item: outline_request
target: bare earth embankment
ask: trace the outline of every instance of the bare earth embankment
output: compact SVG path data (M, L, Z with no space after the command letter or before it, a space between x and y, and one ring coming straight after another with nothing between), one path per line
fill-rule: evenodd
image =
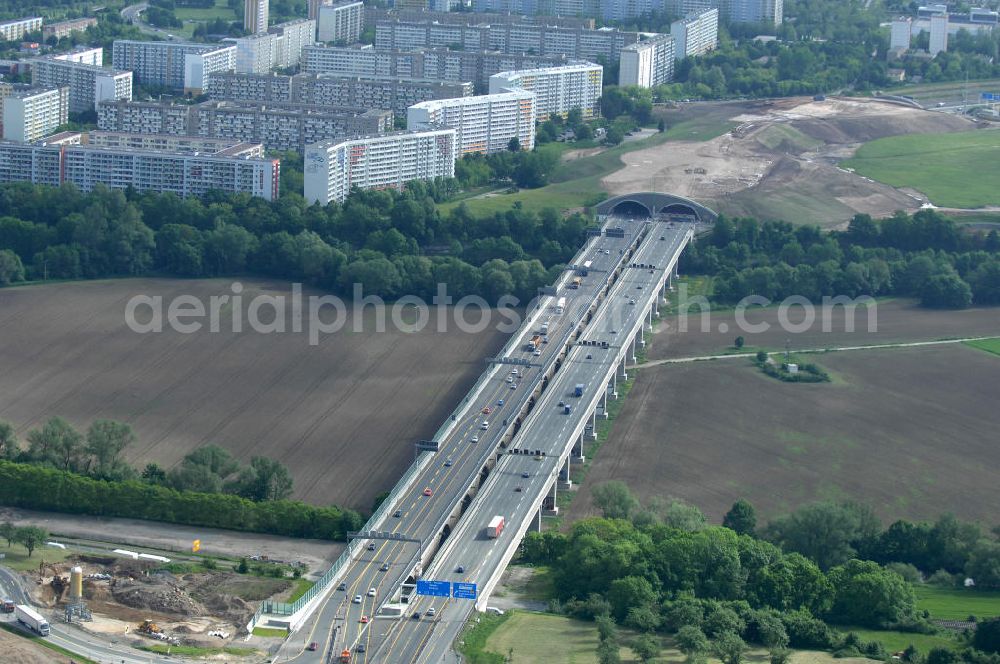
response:
M990 524L995 520L996 481L1000 450L994 443L1000 422L995 397L1000 378L1000 358L961 344L943 346L855 351L807 356L833 374L832 384L789 384L765 376L743 358L644 367L608 440L600 449L583 486L571 506L570 519L595 513L590 494L593 485L612 479L624 480L644 501L654 496L681 498L697 506L717 523L736 498L747 497L764 519L812 500L852 498L871 504L882 518L930 519L946 511ZM997 310L934 312L909 309L901 302L880 312L880 333L872 335L814 333L793 343L793 348L827 347L1000 334ZM736 333L722 334L676 334L672 344L661 343L668 334L653 335L649 359L719 353ZM761 338L747 337L747 343L780 349L788 335L775 331Z
M483 359L496 351L505 340L493 327L479 334L460 333L451 322L448 333L435 333L433 322L423 332L374 331L374 311L368 307L362 332L355 332L352 317L340 332L321 336L319 345L311 347L307 334L233 333L225 321L232 309L223 309L221 332L136 334L124 323L125 302L138 293L163 296L164 305L180 294L192 294L207 303L209 296L231 294L230 281L137 279L0 289L0 417L13 423L21 437L53 415L60 415L82 430L98 417L125 421L134 426L140 442L128 451L128 460L135 465L156 462L169 469L194 448L211 442L224 446L245 462L253 455L267 455L289 466L295 481L295 496L317 504L334 503L369 510L376 494L392 486L413 458L412 442L432 436L484 368ZM244 308L256 294L289 295L289 284L245 280ZM266 308L260 318L271 319Z
M836 163L852 154L862 143L878 138L904 134L964 131L975 128L973 122L960 117L863 99L833 98L818 102L805 97L772 101L691 104L661 113L669 125L709 114L720 122L740 123L730 132L707 141L671 141L621 156L627 166L603 179L602 184L612 195L653 190L693 198L722 213L834 226L841 224L859 212L885 217L896 210L915 210L927 200L919 192L902 191L837 168Z

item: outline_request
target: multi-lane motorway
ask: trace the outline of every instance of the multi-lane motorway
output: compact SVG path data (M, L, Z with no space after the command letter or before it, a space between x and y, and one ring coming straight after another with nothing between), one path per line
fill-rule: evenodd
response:
M383 632L390 624L385 617L375 617L380 606L388 601L410 574L424 547L433 545L446 520L476 481L523 405L537 389L544 375L563 349L621 261L627 256L636 236L628 234L624 237L592 236L574 261L578 265L590 260L589 275L577 289L565 287L575 275L566 273L558 286L558 296L567 298L562 314L556 311L557 297L542 298L539 308L529 312L530 318L501 355L531 361L531 366L494 364L476 389L478 393L457 413L450 429L439 441L439 451L433 454L410 487L391 507L379 529L422 543L378 539L369 543L338 578L335 588L313 617L288 641L281 658L297 662L325 662L345 649L353 651L353 662L367 662L373 649L383 646ZM547 321L549 343L541 345L538 355L524 350L525 343ZM318 644L315 651L307 650L311 643ZM610 221L607 226L618 226L618 221Z
M572 441L584 431L595 401L603 398L607 384L604 378L616 372L623 353L631 354L623 345L626 333L640 325L658 295L653 291L662 280L662 272L679 254L689 238L688 225L653 224L645 242L629 263L660 266L656 268L627 268L576 344L570 347L561 366L509 450L542 450L546 456L505 453L426 576L440 580L476 582L482 591L499 577L526 529L535 522L543 499L557 480ZM386 635L371 661L399 663L443 661L472 609L472 602L460 600L446 601L417 597L408 610L425 614L430 605L438 607L434 618L396 620L378 630ZM484 528L492 515L504 515L508 525L499 538L489 539ZM574 397L574 386L585 383L585 398ZM580 343L609 341L608 348ZM571 413L565 413L565 404L571 404Z
M495 368L477 400L472 400L419 478L395 506L401 516L388 518L392 532L424 542L438 534L443 520L461 500L485 463L494 455L501 432L491 430L513 416L512 400L517 404L535 390L543 372L559 359L561 365L511 444L511 448L543 449L547 455L539 461L532 456L504 454L424 578L486 582L501 568L512 541L521 534L559 470L572 429L580 429L593 408L582 408L604 390L604 376L614 373L628 332L650 309L652 283L662 283L664 266L677 256L689 237L687 225L651 224L614 219L606 227L626 226L625 238L592 238L574 263L592 262L589 274L577 290L565 288L570 273L561 281L557 296L567 296L566 312L558 316L552 308L555 298L525 326L505 351L507 356L531 359L541 366L523 369L508 383L512 371L507 364ZM345 590L335 591L301 635L289 644L291 660L307 662L325 661L348 648L356 662L436 661L434 653L444 654L471 608L471 603L415 597L402 617L376 617L378 609L410 573L422 545L395 541L375 541L373 550L364 549L344 576ZM581 340L608 341L608 347L573 344L562 358L568 342L622 260L629 264L659 265L658 269L626 268L584 331ZM522 350L523 343L547 319L550 341L538 358ZM493 513L505 515L510 525L500 538L488 541L482 531ZM569 395L577 382L589 384L585 400L575 400ZM561 401L582 406L568 415L556 404ZM630 250L641 232L647 232L645 241L633 255ZM300 649L311 641L319 644L316 653ZM482 431L482 420L490 420L490 429ZM487 406L494 410L487 417L480 411Z
M275 661L314 663L338 661L342 650L350 650L353 662L437 662L443 659L472 609L474 602L413 596L400 616L378 615L381 607L398 601L401 587L440 544L440 534L454 527L423 577L476 583L488 593L559 477L569 467L567 443L580 438L625 354L640 321L656 304L656 290L690 237L687 224L649 223L613 217L605 223L603 235L590 237L572 264L589 266L578 288L569 287L581 270L564 271L554 296L543 297L527 314L528 320L498 356L509 362L492 364L437 436L438 452L422 454L404 491L395 495L382 520L368 526L400 538L364 540L321 600L313 615L287 640ZM54 625L52 641L96 659L134 663L150 660ZM504 515L508 525L499 538L486 539L484 528L492 514ZM524 344L547 323L547 340L533 353ZM543 450L544 456L503 453L497 458L497 450ZM584 397L571 396L574 384L586 384ZM622 238L606 231L625 227ZM464 504L461 518L455 523L456 508ZM557 310L557 299L565 298L565 308ZM4 588L12 581L0 575Z

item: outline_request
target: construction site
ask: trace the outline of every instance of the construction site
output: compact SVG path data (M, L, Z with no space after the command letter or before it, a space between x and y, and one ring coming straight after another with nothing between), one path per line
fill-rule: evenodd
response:
M656 110L669 127L696 119L703 125L719 127L718 135L708 140L673 140L622 155L624 167L602 179L602 185L612 196L635 191L666 192L695 199L724 214L834 226L844 225L856 212L886 217L896 210L917 210L929 201L920 191L899 189L858 175L838 165L866 142L890 136L957 132L975 129L978 122L959 115L928 111L876 99L799 97L771 100L685 104Z
M221 567L229 562L207 562L212 569L187 563L166 563L154 560L136 560L122 556L78 553L58 563L39 562L37 570L22 574L23 586L32 588L31 599L50 619L76 623L88 632L125 639L133 646L180 645L207 648L222 648L236 641L242 646L246 636L245 627L260 600L270 597L286 599L295 586L294 580L282 566L254 564L245 574Z

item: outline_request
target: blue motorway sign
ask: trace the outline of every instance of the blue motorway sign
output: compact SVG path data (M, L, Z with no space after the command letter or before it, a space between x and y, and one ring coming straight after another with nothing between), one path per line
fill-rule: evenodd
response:
M1000 101L1000 93L990 93L982 92L981 97L982 101Z
M453 597L457 599L471 599L475 600L477 597L477 583L459 582L455 582L453 585Z
M449 597L451 593L451 582L445 581L418 580L416 590L418 595L422 595L440 597Z

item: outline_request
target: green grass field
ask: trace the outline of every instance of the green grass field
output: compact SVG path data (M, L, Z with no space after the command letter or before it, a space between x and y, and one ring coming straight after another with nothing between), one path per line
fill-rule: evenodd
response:
M55 563L64 561L69 554L66 550L43 545L36 547L31 557L27 556L27 551L21 544L14 544L11 548L6 547L6 541L1 541L0 546L0 552L5 556L2 562L5 566L18 571L37 571L40 562Z
M1000 616L1000 591L983 591L941 588L927 585L916 585L914 588L917 599L916 609L929 611L933 619L944 620L966 620L971 614L979 619ZM1000 352L1000 340L993 340L998 342L998 352Z
M855 169L857 173L897 187L912 187L927 195L935 205L962 208L974 208L991 205L1000 205L1000 191L995 184L1000 181L1000 161L997 156L1000 145L1000 130L978 130L945 134L906 135L880 139L864 144L857 152L854 158L842 162L842 166Z
M966 345L991 353L996 355L1000 355L1000 337L996 338L988 339L977 341L971 341L965 342Z
M714 119L695 119L678 123L665 131L644 139L624 143L595 155L561 163L552 172L549 185L536 189L524 189L515 193L489 192L475 197L452 201L439 205L439 209L446 213L463 201L473 215L489 215L508 210L516 202L520 202L524 209L536 211L549 207L565 210L595 205L607 196L601 186L600 180L605 176L623 167L621 156L626 153L658 145L669 140L709 140L729 130L735 124ZM560 155L569 150L595 146L590 141L580 144L548 144L537 148L544 151L557 151Z
M251 648L228 647L214 648L193 646L154 644L156 645L142 646L138 649L159 654L184 656L199 657L213 657L221 655L228 655L240 657L245 657L253 655L258 652Z
M188 20L207 21L220 18L226 21L234 21L236 18L235 12L230 8L225 0L215 0L215 6L211 8L197 8L179 7L175 10L175 14L178 19L182 21Z
M955 648L960 645L957 640L946 635L930 634L923 634L883 630L872 630L852 627L841 629L842 632L855 632L863 639L867 641L873 640L881 642L887 651L896 652L904 650L911 644L925 654L934 647Z

